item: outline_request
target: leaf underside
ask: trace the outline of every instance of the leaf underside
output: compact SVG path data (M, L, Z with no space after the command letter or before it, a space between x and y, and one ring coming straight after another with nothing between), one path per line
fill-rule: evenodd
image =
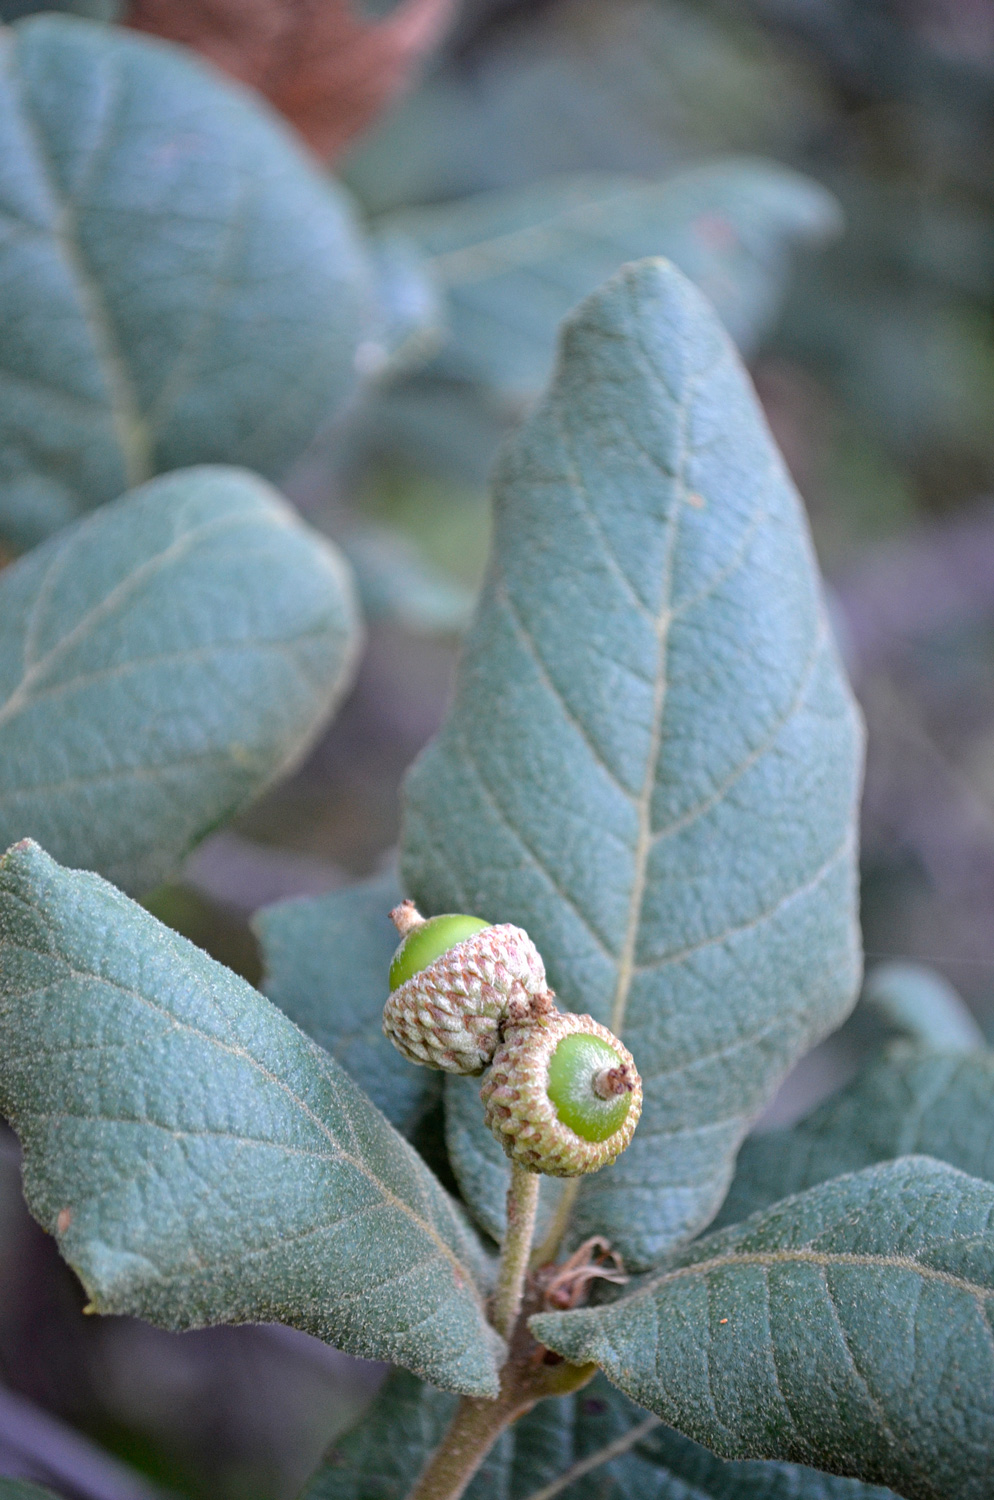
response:
M201 836L234 813L303 755L350 681L360 635L349 570L334 548L302 523L267 483L241 471L207 467L166 475L78 522L0 573L0 848L26 836L36 838L67 864L96 869L122 887L141 893L168 877Z
M772 1457L889 1485L908 1500L989 1500L994 1430L994 1187L925 1157L910 1157L829 1182L697 1244L664 1272L651 1276L611 1306L531 1319L536 1336L575 1363L595 1359L622 1390L681 1431L727 1458Z
M645 1082L645 1108L632 1145L616 1164L581 1183L570 1235L607 1234L634 1268L651 1264L710 1220L725 1193L738 1143L794 1059L840 1021L852 1003L860 972L855 902L855 816L861 758L861 727L828 630L802 510L733 346L701 295L666 261L627 267L579 308L565 326L556 377L544 402L505 454L495 482L495 545L480 608L466 644L449 719L407 778L402 870L405 885L426 911L463 910L525 926L539 946L563 1008L590 1013L625 1037ZM467 1200L486 1223L500 1216L499 1193L479 1202L457 1156L454 1164Z
M288 132L243 94L178 49L125 31L60 15L28 19L0 37L0 322L6 331L0 357L0 533L22 547L163 470L204 462L239 462L271 478L280 475L354 388L356 350L368 322L368 272L347 202L300 152Z
M482 1288L487 1272L477 1241L431 1173L340 1067L257 992L91 873L65 871L35 845L24 842L0 861L0 1106L22 1140L27 1204L84 1283L96 1312L133 1314L167 1329L274 1320L305 1330L360 1356L397 1362L445 1388L482 1396L496 1396L499 1341L485 1320Z

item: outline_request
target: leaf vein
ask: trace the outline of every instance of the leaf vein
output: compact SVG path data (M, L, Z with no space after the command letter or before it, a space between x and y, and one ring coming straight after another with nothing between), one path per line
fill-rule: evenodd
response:
M569 705L564 695L555 682L539 651L536 641L526 626L502 578L497 586L496 597L504 606L515 630L525 647L547 689L561 708L565 717L578 733L596 763L605 773L612 783L630 800L631 792L623 784L616 773L604 757L587 729Z
M768 754L784 729L800 709L827 638L827 622L822 615L811 651L803 664L794 695L785 711L776 718L762 742L740 761L708 796L661 828L653 831L652 837L654 845L682 831L696 823L722 801L734 785Z
M789 891L768 907L743 923L728 927L719 933L711 935L695 943L653 959L637 966L637 973L655 971L684 960L688 957L755 929L773 919L784 907L813 890L825 879L827 875L851 850L853 841L851 832L845 838L809 878Z
M486 780L470 745L468 737L464 735L463 742L466 761L473 771L486 801L505 828L509 831L529 857L533 865L546 880L563 902L572 910L603 953L612 960L616 958L605 941L591 924L590 920L582 911L572 896L557 883L548 867L539 857L501 806Z
M929 1475L921 1472L919 1464L905 1442L900 1441L890 1424L883 1404L871 1387L868 1377L860 1367L847 1332L840 1316L834 1295L828 1282L827 1267L821 1264L819 1271L827 1303L845 1356L859 1387L863 1391L867 1405L893 1449L910 1461L912 1470L918 1478L924 1480L932 1488ZM936 1500L942 1500L936 1491Z

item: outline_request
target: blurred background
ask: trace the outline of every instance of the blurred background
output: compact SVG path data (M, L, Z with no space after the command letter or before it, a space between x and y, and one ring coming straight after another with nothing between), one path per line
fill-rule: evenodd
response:
M925 961L953 984L994 1039L994 0L465 0L408 95L350 141L336 164L373 228L394 322L369 355L376 391L299 462L285 488L309 517L345 545L358 571L370 626L369 648L349 703L300 773L199 850L181 879L148 901L154 912L254 981L261 978L250 913L279 898L328 890L385 867L397 842L399 780L442 717L457 648L487 556L489 471L502 438L517 425L547 375L560 314L624 259L653 252L662 233L653 184L680 175L706 291L724 308L723 268L750 243L767 268L737 332L772 427L807 505L843 651L869 723L862 908L868 965L897 957ZM71 1499L169 1494L250 1500L289 1497L375 1388L380 1373L288 1330L243 1328L171 1337L124 1319L84 1320L80 1288L21 1205L15 1147L0 1154L0 1469L40 1477ZM790 1082L770 1120L790 1119L841 1079L868 1037L859 1020ZM737 167L734 213L709 207L722 162L756 157L752 176ZM769 172L759 161L793 169L833 195ZM42 6L5 4L5 20ZM71 8L110 16L98 2ZM552 207L559 227L542 242Z

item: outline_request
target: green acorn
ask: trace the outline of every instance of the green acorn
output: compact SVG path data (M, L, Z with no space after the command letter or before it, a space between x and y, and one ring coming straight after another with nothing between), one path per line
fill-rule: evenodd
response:
M580 1176L609 1164L628 1146L642 1110L642 1084L631 1053L609 1030L588 1016L556 1012L535 1017L524 1024L509 1025L481 1089L486 1121L509 1157L536 1173L565 1177Z
M555 1005L540 954L525 931L509 924L491 925L473 916L450 913L425 920L409 899L389 914L403 938L390 967L390 994L384 1010L383 1032L413 1062L459 1074L480 1074L489 1064L499 1044L503 1025L552 1011Z

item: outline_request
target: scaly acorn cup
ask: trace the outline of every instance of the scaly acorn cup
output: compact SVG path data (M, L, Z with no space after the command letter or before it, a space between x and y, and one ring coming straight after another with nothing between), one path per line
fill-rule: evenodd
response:
M579 1176L610 1164L629 1144L642 1110L642 1083L631 1054L612 1032L587 1015L554 1012L508 1027L481 1089L486 1121L508 1156L533 1172L562 1177Z
M409 900L389 914L403 937L390 968L390 994L384 1010L383 1031L405 1056L416 1063L464 1075L479 1074L488 1066L498 1046L505 1021L520 1021L554 1011L554 998L547 984L543 959L525 931L510 924L489 925L477 917L453 914L424 919Z

